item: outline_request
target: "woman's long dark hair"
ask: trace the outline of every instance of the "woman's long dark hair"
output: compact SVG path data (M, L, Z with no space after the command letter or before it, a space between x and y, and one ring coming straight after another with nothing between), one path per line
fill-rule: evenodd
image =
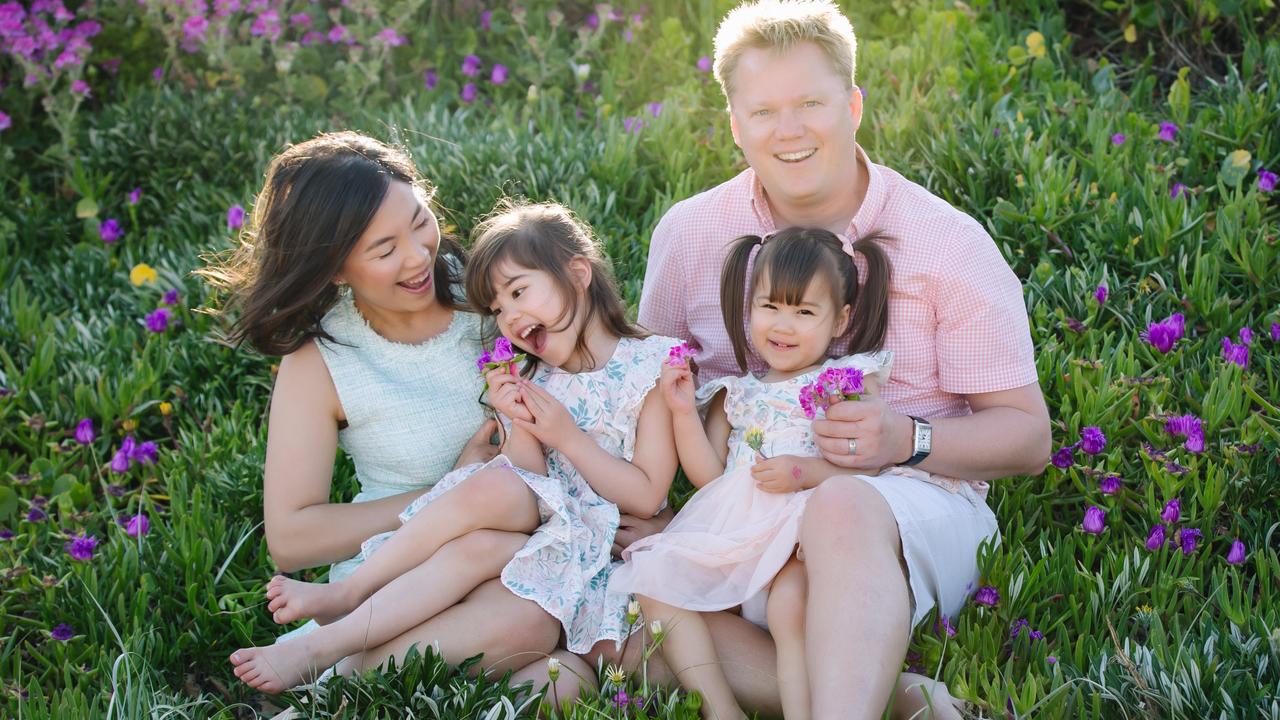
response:
M585 259L591 266L591 280L586 292L584 327L599 315L606 330L617 337L641 338L647 335L642 329L628 321L610 266L590 228L565 207L556 203L532 204L521 200L503 199L476 229L470 260L465 273L466 296L479 313L494 315L489 309L496 296L492 273L500 262L509 261L519 266L549 273L566 303L566 313L555 321L558 327L546 330L562 330L574 324L580 310L574 281L569 268L570 261L577 257ZM581 353L586 367L594 367L596 362L586 345L585 336L580 336L575 346L575 353ZM531 362L523 369L527 375L535 368L537 359L530 355Z
M426 204L435 191L420 175L406 152L356 132L326 133L286 149L270 162L263 187L254 204L251 222L242 234L237 248L209 259L208 265L196 273L232 296L224 309L239 311L227 338L236 346L246 342L267 355L290 354L313 338L333 340L321 327L321 320L339 299L333 279L384 201L393 180L410 184ZM460 307L453 291L462 281L450 255L465 263L465 253L455 241L443 237L434 264L436 299L447 308Z
M831 349L847 347L848 354L879 350L883 344L887 328L889 291L891 268L887 257L874 236L865 237L852 244L852 249L866 258L868 276L860 284L856 265L845 251L839 237L825 229L788 228L766 238L750 235L735 239L725 262L721 279L721 305L726 327L738 365L745 372L747 368L748 339L745 328L745 316L751 292L761 278L768 275L770 301L794 305L801 303L812 279L820 273L826 278L837 310L847 304L851 309L850 322L841 335L832 342ZM748 283L747 272L752 252L759 245L759 249Z

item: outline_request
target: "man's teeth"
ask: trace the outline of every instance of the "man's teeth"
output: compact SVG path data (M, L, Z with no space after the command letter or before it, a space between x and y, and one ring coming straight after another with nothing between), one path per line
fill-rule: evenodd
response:
M784 161L796 161L804 159L812 155L817 150L811 149L788 153L780 153L775 156Z

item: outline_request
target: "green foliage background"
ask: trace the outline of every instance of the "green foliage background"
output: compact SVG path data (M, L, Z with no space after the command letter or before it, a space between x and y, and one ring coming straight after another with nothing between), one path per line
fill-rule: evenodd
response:
M0 713L15 717L250 717L264 700L235 682L225 656L235 647L275 637L260 595L272 568L261 533L261 467L273 360L219 344L208 291L190 274L205 253L230 247L225 208L249 202L273 153L322 129L354 128L404 143L440 191L446 221L460 237L505 193L557 199L576 209L603 237L632 305L639 297L649 232L668 206L741 170L716 85L696 66L729 2L663 2L642 16L579 33L588 5L562 6L562 25L547 18L551 3L530 2L522 21L507 7L496 8L488 32L478 27L479 6L424 2L376 5L381 20L399 22L408 45L358 57L299 52L287 72L276 66L278 48L246 45L190 56L172 49L172 27L126 3L102 6L102 46L128 58L114 79L91 67L95 98L68 115L9 83L0 98L16 122L0 139L0 387L0 526L16 533L0 543ZM923 626L913 639L909 664L941 679L985 717L1280 717L1280 563L1275 536L1280 495L1280 346L1267 332L1280 318L1276 194L1258 188L1258 172L1280 169L1280 43L1272 2L895 2L849 8L860 34L859 77L869 108L859 139L871 154L982 221L1023 281L1057 448L1074 443L1084 425L1103 428L1108 449L1071 467L995 483L989 500L1000 521L1003 543L982 555L983 581L1002 594L996 608L966 608L953 637ZM474 681L431 658L412 658L404 672L335 682L309 715L501 717L530 712L501 682ZM1167 498L1182 498L1182 526L1202 529L1204 544L1192 555L1142 547ZM480 103L459 102L461 57L473 51L512 70L506 85L483 85ZM113 476L104 467L128 430L162 446L159 465ZM1187 315L1187 337L1166 355L1140 340L1139 332L1175 311ZM1205 419L1207 450L1193 455L1163 430L1163 417L1191 413ZM183 292L174 328L152 335L141 323L169 287ZM1247 369L1222 360L1219 344L1245 326L1256 331ZM62 548L68 535L82 530L103 539L92 562L73 562ZM153 519L149 535L130 539L114 520L143 510ZM1089 504L1107 509L1107 530L1097 537L1078 529ZM119 217L127 236L113 247L97 239L97 222ZM82 416L95 419L100 438L83 449L69 435ZM658 717L695 717L693 703L664 695ZM127 276L139 261L158 269L160 282L135 288ZM576 707L575 716L617 715L605 697ZM340 462L335 498L353 494L352 469ZM1103 496L1097 481L1111 472L1124 478L1120 494ZM1039 642L1009 631L1020 617L1045 635ZM37 497L48 498L48 521L24 520ZM1242 566L1224 561L1235 537L1249 549ZM1180 125L1175 143L1156 139L1162 120ZM76 628L70 642L49 638L59 622ZM573 67L585 64L595 89L584 91ZM439 85L423 88L425 70L438 69ZM142 201L130 208L124 195L139 185ZM154 63L167 70L162 84L148 78ZM1105 305L1092 299L1099 283L1110 288ZM639 133L624 129L628 116L644 119ZM77 218L88 198L98 215Z

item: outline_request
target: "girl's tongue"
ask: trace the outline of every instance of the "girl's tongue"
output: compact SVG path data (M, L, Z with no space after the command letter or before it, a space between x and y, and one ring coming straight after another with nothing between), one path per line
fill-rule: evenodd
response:
M544 327L540 325L534 328L525 338L525 342L529 345L535 355L541 355L546 345L547 337L547 333Z

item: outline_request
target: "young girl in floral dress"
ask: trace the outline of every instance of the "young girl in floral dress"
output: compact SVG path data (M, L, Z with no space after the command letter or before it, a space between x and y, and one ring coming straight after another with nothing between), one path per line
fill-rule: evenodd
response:
M327 622L310 634L277 645L239 650L231 656L239 677L253 687L276 693L307 679L351 653L390 638L460 599L484 578L435 572L428 559L446 544L487 532L504 539L516 532L533 534L521 547L505 547L499 540L483 566L499 558L503 584L516 595L534 601L562 624L567 650L582 653L601 639L621 640L627 632L625 598L610 603L605 595L612 566L610 551L621 511L648 517L663 507L676 465L669 410L656 385L674 339L646 335L626 320L622 301L591 231L561 205L507 205L482 224L464 277L469 301L495 318L500 333L529 357L520 374L501 366L487 373L489 398L505 428L501 454L487 463L467 466L450 473L402 513L403 526L383 542L365 543L366 559L351 576L337 583L315 585L276 577L267 590L276 620L316 617Z
M664 532L636 541L623 552L627 563L612 576L610 593L637 594L646 618L662 622L661 653L686 688L702 692L704 717L722 719L744 717L720 668L707 626L699 614L741 605L744 617L771 630L777 644L778 676L786 718L810 716L802 613L805 582L798 532L806 503L814 488L829 477L849 473L823 459L815 446L810 426L818 405L870 391L887 380L892 355L878 351L886 329L890 264L871 237L852 244L825 230L792 228L767 238L741 237L731 249L722 274L722 310L738 363L746 370L747 339L742 313L747 308L750 343L771 368L764 376L723 377L694 391L690 368L675 361L663 370L662 388L672 414L679 459L697 491ZM860 284L852 257L857 252L866 258L869 276ZM834 357L831 349L849 341L850 355ZM705 426L699 416L698 406L706 407ZM748 266L754 254L754 267L747 283Z

